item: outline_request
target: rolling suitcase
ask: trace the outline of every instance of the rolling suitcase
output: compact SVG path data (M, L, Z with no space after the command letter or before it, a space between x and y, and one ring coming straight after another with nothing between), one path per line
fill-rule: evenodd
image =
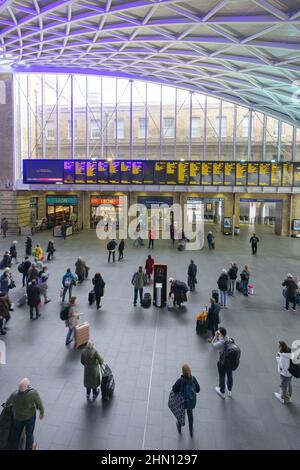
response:
M101 389L102 399L107 401L110 400L113 394L115 387L115 382L114 377L110 368L107 364L102 366L101 367L102 374Z
M143 303L143 307L145 308L149 308L151 305L152 298L151 297L151 293L146 293L144 294Z
M21 298L18 300L17 305L19 307L21 307L27 304L27 294L23 294Z
M89 305L92 305L95 301L95 293L93 289L90 293L89 291L88 298Z
M243 288L242 290L242 285L241 281L236 281L236 290L240 292L242 292Z
M75 347L79 347L86 344L89 340L89 323L87 322L82 323L84 324L75 327Z
M12 406L6 406L3 402L2 407L2 411L0 415L0 450L13 450L13 443L12 438L14 423L14 418Z
M212 298L214 298L217 304L218 302L219 304L219 294L218 290L212 290Z
M253 285L249 284L248 287L248 294L253 295L254 293L254 289Z

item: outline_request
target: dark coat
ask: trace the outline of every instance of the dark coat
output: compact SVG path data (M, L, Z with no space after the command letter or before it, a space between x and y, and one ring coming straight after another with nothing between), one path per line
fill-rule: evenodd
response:
M212 303L208 311L207 320L207 327L210 331L215 330L217 330L220 323L220 316L219 318L220 307L218 304L214 303L213 305Z
M96 296L100 296L101 298L104 294L104 291L105 283L102 277L101 276L98 278L94 277L92 281L93 285L94 285L94 289Z
M3 295L1 296L0 297L0 317L4 317L2 318L7 319L10 317L10 309L11 303L9 299L8 295Z
M0 278L0 292L3 292L7 294L9 290L10 278L3 273Z
M34 279L37 279L38 277L39 272L38 271L36 268L30 268L28 271L28 282L30 282Z
M50 241L49 240L48 246L46 252L53 254L55 250L54 247L54 243Z
M237 278L238 267L236 266L232 266L228 271L228 275L231 281L232 280L236 280Z
M193 381L195 387L196 393L200 393L200 388L199 384L197 380L193 375L189 378L187 378L182 375L176 382L173 386L172 389L175 394L180 393L180 392L185 396L185 389L189 381ZM195 396L195 400L189 400L185 397L185 408L187 409L191 409L195 408L196 404L196 398Z
M32 252L32 239L30 238L28 239L26 239L25 245L26 251L26 255L31 256Z
M292 279L286 279L281 285L287 288L287 297L290 299L295 297L296 296L296 292L298 288L297 283Z
M11 267L11 256L9 254L5 254L3 257L3 259L1 263L2 266L0 267L3 269L7 267Z
M23 273L27 274L31 266L31 262L29 260L25 260L27 261L24 261L23 269Z
M76 270L75 268L75 272L79 279L83 278L85 277L86 267L85 262L82 260L77 260L75 264Z
M91 348L85 348L81 355L81 362L84 367L84 387L92 389L96 389L100 384L100 373L99 366L103 364L103 360L95 348L89 349Z
M190 263L189 267L188 268L188 276L193 277L191 278L196 278L197 271L197 267L194 263Z
M150 275L154 272L153 271L154 259L152 258L147 258L145 265L145 269L147 274Z
M107 250L110 251L115 251L117 244L118 243L114 240L110 240L107 245Z
M125 243L124 240L121 240L119 244L118 249L119 252L123 252L125 247Z
M221 291L227 291L228 289L228 283L229 279L228 274L222 273L219 278L217 282L218 286Z
M28 300L27 302L28 306L33 307L37 307L41 302L41 290L39 286L35 284L32 284L28 287L27 292Z
M16 258L17 254L16 246L13 243L10 248L10 254L12 258Z
M259 241L258 237L254 236L251 237L249 242L254 246L256 246Z

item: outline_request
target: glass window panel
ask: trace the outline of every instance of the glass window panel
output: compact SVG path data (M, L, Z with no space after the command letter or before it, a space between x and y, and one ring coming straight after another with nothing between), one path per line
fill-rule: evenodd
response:
M104 146L103 158L115 158L116 154L116 148L115 144L114 131L116 116L116 78L103 77L102 80L103 120L103 134Z
M71 75L58 75L58 112L59 116L58 120L59 128L59 155L61 159L70 159L72 156L72 147L71 147L69 123L71 122Z
M162 137L162 158L167 159L174 159L175 151L175 104L176 88L163 86L162 89Z
M252 114L252 129L253 127L251 142L251 160L255 161L259 161L263 160L263 135L264 115L261 113L253 111Z
M236 130L236 160L248 160L248 155L249 131L250 113L249 109L241 106L237 106Z
M281 136L280 157L280 161L291 161L292 159L293 136L293 126L286 123L280 122L281 130Z
M44 132L45 158L53 159L57 158L57 131L56 133L57 125L57 104L56 75L45 74L44 77Z
M131 93L130 95L131 82L126 79L117 79L117 112L116 119L114 123L114 135L116 143L116 157L120 159L126 159L130 158L130 105Z
M148 133L147 146L147 159L160 159L160 106L161 86L156 84L148 83L147 86L147 111L149 127ZM143 155L142 153L139 155Z
M102 158L102 142L103 144L102 135L102 130L101 123L102 125L101 114L101 77L93 76L87 76L88 83L87 88L87 114L88 134L87 138L88 142L88 157L98 158Z
M278 159L278 120L273 118L273 117L268 116L267 118L266 131L266 160L269 161L277 161Z
M205 121L205 96L201 95L197 93L192 93L192 121L191 144L191 159L196 160L202 160L204 155ZM199 134L195 136L193 128L195 125L196 122L197 124ZM177 156L178 154L178 144L177 146ZM187 122L187 117L185 119Z
M31 158L42 158L43 154L43 128L42 121L43 115L42 104L43 100L42 95L42 84L41 75L37 74L29 74L29 90L28 88L29 95L29 140L30 146L29 152Z
M86 76L79 76L74 76L73 87L74 125L74 158L87 158L86 145Z
M233 150L234 128L234 105L231 103L222 100L222 109L221 132L221 145L220 160L233 160Z
M146 149L147 139L149 136L149 117L147 116L146 103L146 83L138 81L133 81L132 86L132 102L133 124L133 140L132 144L133 150L133 159L142 158L142 159L146 158Z
M206 133L206 160L217 160L219 151L218 143L219 141L218 137L219 131L215 126L219 124L219 120L216 119L219 117L220 109L220 100L207 96L207 110Z
M177 98L176 121L176 160L187 159L189 154L189 146L190 124L190 92L185 90L177 89Z
M296 131L296 144L295 155L295 159L296 161L300 161L300 128L297 128Z

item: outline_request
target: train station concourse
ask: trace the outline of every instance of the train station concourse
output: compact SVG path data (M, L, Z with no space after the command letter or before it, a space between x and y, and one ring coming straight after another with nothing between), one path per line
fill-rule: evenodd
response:
M203 450L300 450L300 1L287 0L0 0L0 405L0 450L93 451L118 456L120 451L156 451L162 456L176 450L187 458Z

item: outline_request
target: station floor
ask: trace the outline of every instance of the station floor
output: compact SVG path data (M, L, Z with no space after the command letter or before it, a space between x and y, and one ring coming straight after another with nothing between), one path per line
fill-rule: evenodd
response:
M288 271L300 277L300 239L276 237L269 229L261 233L257 257L251 254L248 231L244 228L239 236L234 238L216 234L216 251L180 252L174 250L168 241L157 241L152 253L155 261L168 263L168 275L186 281L186 273L189 260L193 257L198 267L198 279L197 292L189 294L189 300L182 309L169 310L152 307L148 309L133 306L132 274L150 252L145 248L132 248L132 241L127 241L124 261L107 264L106 243L98 241L93 230L79 232L66 240L56 239L56 259L48 264L50 274L49 291L52 302L42 308L42 316L38 321L30 322L28 307L15 308L6 337L0 337L7 345L7 365L0 365L0 401L4 401L24 376L30 377L31 385L39 391L45 406L45 419L37 422L35 435L39 449L294 449L300 449L300 380L294 379L293 403L288 406L281 405L274 396L279 387L276 360L277 342L281 339L289 343L300 338L300 306L295 312L283 310L282 281ZM98 350L112 369L116 380L115 396L111 402L104 404L99 396L95 403L87 404L83 384L83 368L80 362L81 351L65 345L66 327L59 317L61 278L67 267L73 267L77 255L84 256L93 273L100 270L106 283L105 294L100 311L88 306L87 297L92 284L90 279L73 290L78 300L78 309L90 323L91 336ZM221 269L228 266L233 259L240 267L247 263L251 271L255 294L246 298L239 294L229 300L229 308L221 312L221 322L242 349L241 365L234 375L233 397L222 401L213 390L217 383L217 355L206 340L195 333L195 319L201 304L207 304ZM179 437L175 425L175 420L167 405L170 388L181 374L181 364L188 362L200 384L201 389L194 414L195 426L194 439L190 438L187 425ZM13 272L18 283L11 295L14 302L22 295L21 276L14 265ZM44 248L51 234L44 232L34 236L34 243L40 242ZM8 250L13 237L0 241L0 251ZM23 253L24 237L18 237L18 252ZM152 290L152 285L145 290Z

